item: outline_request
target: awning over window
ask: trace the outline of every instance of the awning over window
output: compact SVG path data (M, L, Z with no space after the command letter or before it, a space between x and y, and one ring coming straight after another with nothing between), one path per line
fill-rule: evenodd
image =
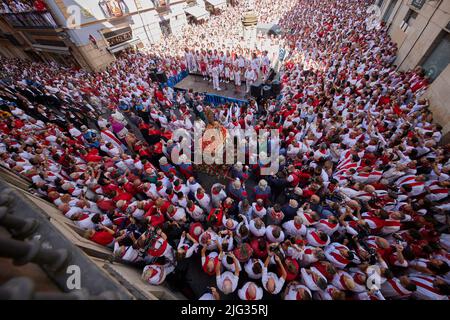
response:
M209 12L204 9L203 7L197 6L189 6L191 7L186 7L184 10L186 13L192 16L197 20L207 20L209 17Z
M226 0L206 0L206 2L207 2L215 8L222 8L226 6Z
M110 53L115 53L120 51L137 44L138 43L142 41L139 39L132 39L119 44L108 48L108 51L112 52Z

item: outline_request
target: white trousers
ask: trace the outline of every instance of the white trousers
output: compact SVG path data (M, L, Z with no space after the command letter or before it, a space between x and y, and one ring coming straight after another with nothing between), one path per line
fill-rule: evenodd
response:
M219 77L213 77L213 87L214 89L218 89L220 88L219 85Z

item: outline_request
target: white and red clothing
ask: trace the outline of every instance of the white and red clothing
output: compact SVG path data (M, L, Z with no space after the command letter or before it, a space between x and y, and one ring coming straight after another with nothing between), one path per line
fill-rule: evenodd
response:
M259 259L253 258L246 262L244 266L244 270L245 270L247 274L250 279L257 280L262 278L262 273L257 274L253 272L253 267L255 264L259 264L261 267L261 271L264 265L263 262Z
M380 289L382 294L385 298L394 299L407 299L411 296L412 292L408 290L403 286L398 278L391 278L393 279L389 279L382 284Z
M320 238L318 233L316 230L310 229L309 229L307 233L306 238L308 242L308 244L317 247L322 247L326 246L330 243L330 239L327 234L326 239L324 239L324 240Z
M316 284L319 278L320 278L327 283L327 280L317 268L313 267L311 267L308 271L306 268L302 268L300 272L301 274L301 283L309 288L310 290L314 291L318 291L322 290Z
M433 283L435 278L431 276L421 275L411 275L410 280L416 285L417 289L412 295L414 298L422 300L449 300L448 296L443 295L434 287Z
M256 300L261 300L263 296L263 289L252 282L248 282L244 284L244 286L240 289L238 291L238 295L241 300L249 301ZM251 284L253 284L256 288L256 296L251 298L248 292L248 289Z
M217 288L223 292L224 287L224 283L227 279L228 280L230 281L232 285L231 292L233 292L237 289L239 278L238 276L237 276L233 273L229 271L226 271L221 274L222 275L216 276L216 278Z
M329 236L332 236L339 228L339 223L334 223L330 222L326 219L321 219L315 226L317 230L321 231L325 233Z
M290 285L288 290L284 297L284 300L302 300L302 298L299 294L299 289L304 289L307 293L308 291L309 296L312 297L312 293L311 293L310 289L303 285L299 284L294 284L296 285Z
M185 209L179 207L175 207L174 211L171 213L168 212L167 214L169 218L175 221L181 221L185 219L186 218L186 214Z
M267 213L267 209L263 206L258 205L257 203L253 203L252 206L253 212L253 216L260 217L258 218L263 218L266 214Z
M286 233L288 235L292 237L304 237L307 233L307 229L305 225L301 224L296 224L294 219L289 221L285 222L282 226Z
M217 252L210 252L206 257L202 257L201 261L204 272L211 276L215 274L215 269L217 265L219 262L219 256ZM208 271L207 267L208 263L212 260L214 264L214 268L210 271Z
M297 215L301 217L303 225L304 225L308 227L315 225L319 222L317 221L315 221L312 216L312 212L306 212L301 208L297 211Z
M340 250L350 250L345 246L340 244L335 242L336 243L332 243L326 247L324 252L327 259L330 262L336 267L340 269L342 269L346 267L352 261L343 256L340 252Z
M202 208L208 212L210 211L212 207L211 205L211 201L210 197L206 193L200 194L198 192L196 193L195 194L195 198L198 203Z
M263 223L262 225L259 229L256 227L255 220L250 220L249 224L248 226L251 233L256 237L262 237L265 235L266 229L265 225Z
M282 289L284 285L285 281L285 279L279 276L272 272L268 272L267 268L263 266L262 277L262 283L265 290L267 291L267 284L269 279L271 278L274 280L275 284L275 291L269 293L274 294L278 294Z
M174 270L174 266L170 266L168 265L166 266L155 264L151 265L146 265L143 270L142 278L148 283L152 285L160 285L165 281L167 274L168 274Z
M270 225L266 227L266 232L265 232L267 240L271 243L280 243L284 241L285 237L284 232L280 230L280 234L278 238L275 238L274 234L273 236L273 231L276 226Z

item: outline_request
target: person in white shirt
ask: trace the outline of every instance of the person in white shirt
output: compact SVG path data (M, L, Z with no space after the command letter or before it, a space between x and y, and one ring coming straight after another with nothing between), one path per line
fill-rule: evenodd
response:
M210 287L207 292L206 292L198 299L201 300L220 300L220 295L216 288L214 287Z
M261 300L263 296L263 289L258 286L253 282L246 282L242 288L238 290L238 295L241 300L250 300L248 301L255 300Z
M215 269L216 273L216 280L218 289L222 291L225 295L232 293L237 289L239 278L240 269L238 260L233 253L229 253L229 257L233 258L235 271L233 273L229 271L225 271L224 273L221 273L221 258L219 255L219 260L217 264Z
M240 91L241 83L241 71L238 67L234 67L234 75L235 91L238 92Z
M395 277L391 279L387 279L381 286L380 290L382 294L385 298L398 300L399 299L408 299L417 288L416 285L411 282L407 276L402 276L398 278Z
M287 275L287 273L282 263L280 258L271 251L266 259L263 269L262 276L262 283L265 290L269 293L274 295L279 293L282 289L284 285ZM268 267L270 262L273 257L281 271L281 277L272 272L268 272Z
M262 278L262 270L264 266L263 262L259 259L254 258L247 261L248 262L244 265L244 269L250 279L257 280Z
M170 263L165 264L167 265L160 265L156 264L150 265L145 266L142 275L142 279L152 285L161 285L165 280L167 275L174 271L175 267Z
M218 91L219 91L223 90L220 88L219 82L219 78L220 70L218 65L217 64L212 68L211 72L213 81L213 88Z
M445 281L444 281L433 276L418 274L413 274L409 276L411 281L415 286L416 284L416 289L412 295L415 299L424 300L449 300L448 296L441 293L439 289L437 288L436 284L441 284L446 285Z
M306 236L307 232L307 228L306 227L302 222L302 218L299 216L295 216L293 220L290 220L284 223L283 224L282 226L286 233L288 235L292 237L302 237Z
M245 81L246 79L246 92L249 93L250 91L251 86L255 83L257 79L257 75L255 71L249 66L246 71L244 75Z
M225 199L226 199L227 195L224 189L226 187L219 183L215 183L211 188L211 199L213 207L217 208L218 207L219 207L221 202Z
M312 294L310 290L305 286L296 281L291 281L287 286L284 292L283 297L284 300L311 300L312 298Z

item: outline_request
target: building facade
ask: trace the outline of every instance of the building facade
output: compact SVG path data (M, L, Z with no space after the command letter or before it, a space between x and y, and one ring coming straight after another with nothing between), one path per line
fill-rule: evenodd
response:
M56 61L61 64L78 66L90 70L96 71L104 68L114 61L119 53L128 48L142 49L151 45L167 34L176 34L181 32L181 28L191 21L196 23L209 18L210 12L216 12L227 5L227 0L70 0L42 0L44 7L37 10L33 6L33 0L14 0L30 4L24 11L2 9L1 5L8 2L4 0L0 0L0 55L7 57L15 57L45 61Z
M0 12L0 41L3 45L0 54L9 57L14 56L49 61L55 61L68 65L76 65L89 70L101 70L110 64L122 50L132 47L138 49L147 47L156 42L165 34L178 33L187 22L185 9L187 5L185 0L55 0L45 2L47 9L42 11L29 10L22 12Z
M23 37L19 34L6 22L2 16L0 16L0 56L11 58L32 59L41 59L38 57L33 57L33 53L30 49L29 45L25 41Z
M397 43L399 49L396 64L400 70L408 70L420 66L424 69L429 78L431 83L426 95L430 102L430 108L433 112L435 121L443 125L444 143L450 142L450 25L450 0L379 0L375 3L381 8L381 18L387 25L393 41Z

